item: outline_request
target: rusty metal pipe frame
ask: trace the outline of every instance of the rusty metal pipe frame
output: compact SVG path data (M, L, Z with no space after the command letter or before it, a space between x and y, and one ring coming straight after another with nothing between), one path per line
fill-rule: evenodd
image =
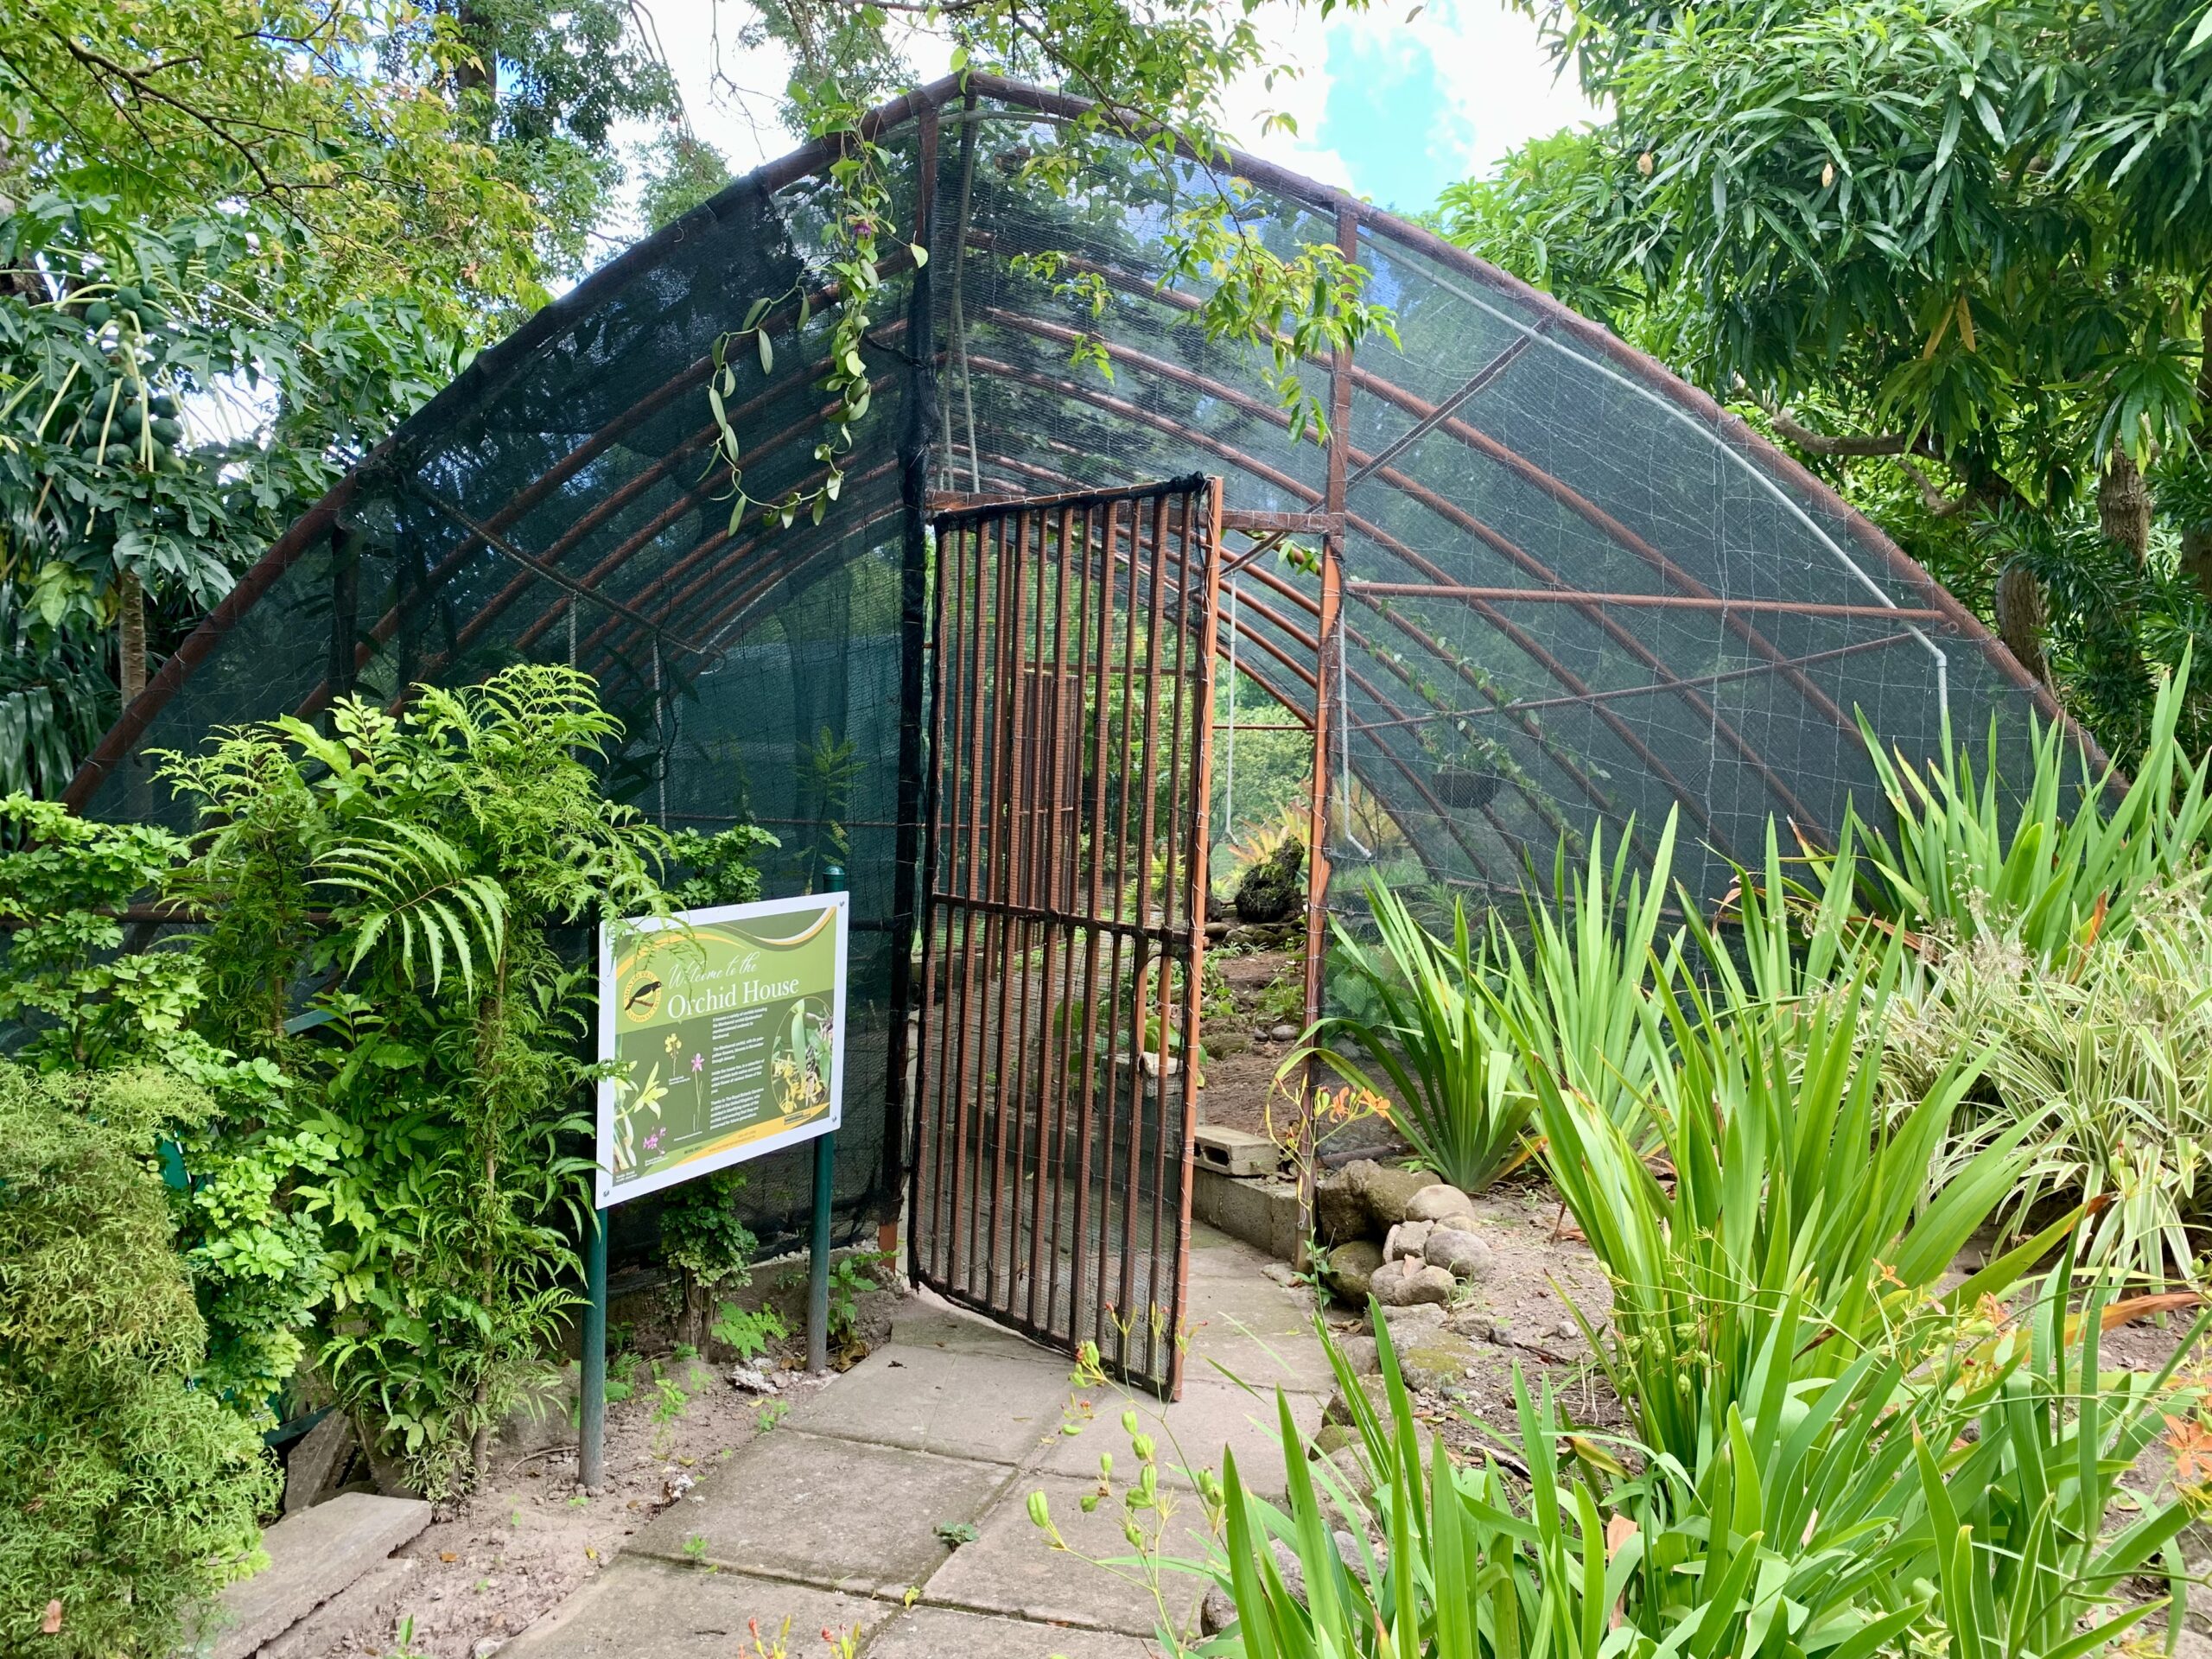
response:
M999 361L971 355L971 360L1006 378L1033 385L1062 397L1075 397L1136 423L1150 425L1217 454L1284 490L1312 499L1319 493L1290 477L1245 458L1224 442L1189 429L1170 417L1158 416L1134 403L1058 380ZM1669 787L1686 812L1719 841L1701 799L1669 770L1617 715L1599 715L1637 759ZM1663 675L1672 673L1637 645L1639 658ZM1546 664L1570 689L1579 682L1570 673ZM1397 552L1403 546L1384 534L1370 537ZM1427 563L1405 548L1400 554L1421 569ZM1348 523L1367 535L1369 527L1348 515ZM1480 602L1470 601L1466 603L1480 611Z
M1375 474L1403 494L1478 538L1548 586L1573 592L1543 563L1465 509L1395 469L1382 468ZM1183 367L1128 347L1104 341L1102 347L1114 359L1206 396L1217 397L1255 418L1287 428L1289 416L1278 409L1211 381ZM1682 699L1738 752L1738 757L1758 771L1785 810L1799 823L1811 828L1818 821L1761 754L1716 709L1693 693L1685 693ZM1675 678L1675 672L1643 643L1599 607L1583 601L1578 607L1616 643L1663 678ZM984 314L1002 327L1072 344L1076 332L994 308ZM1653 568L1681 586L1700 587L1694 579L1675 571L1669 561L1638 542L1625 541L1622 543L1657 562ZM1824 695L1798 674L1792 680L1846 731L1855 729ZM1751 629L1746 642L1779 664L1787 661L1778 649ZM1084 396L1085 389L1064 382L1062 396ZM1448 575L1421 561L1443 582L1448 582ZM1749 625L1733 624L1723 621L1739 632ZM992 360L970 355L973 361L988 363ZM1446 429L1460 424L1446 421Z

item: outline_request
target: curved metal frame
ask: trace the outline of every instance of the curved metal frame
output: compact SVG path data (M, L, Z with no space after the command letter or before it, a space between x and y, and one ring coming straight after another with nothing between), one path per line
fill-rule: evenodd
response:
M1573 606L1655 678L1629 693L1675 696L1762 779L1777 803L1808 833L1825 830L1778 772L1703 695L1724 676L1680 676L1604 609L1607 596L1584 594L1478 517L1390 465L1408 439L1365 454L1344 441L1341 461L1503 557L1535 585L1528 592L1465 587L1376 524L1347 513L1346 528L1427 579L1427 584L1347 582L1343 594L1443 662L1519 728L1600 812L1615 810L1594 779L1541 735L1522 704L1503 702L1414 619L1382 601L1398 588L1463 607L1561 687L1558 702L1586 709L1714 836L1701 795L1670 772L1610 706L1618 693L1595 691L1497 607L1529 597ZM1527 340L1541 335L1672 405L1768 483L1802 518L1808 505L1843 533L1925 603L1923 609L1883 608L1901 621L1930 620L1971 645L2048 717L2066 718L2044 687L1977 621L1870 523L1713 400L1586 320L1433 233L1262 161L1239 155L1230 159L1240 176L1477 284L1532 320ZM835 147L823 141L772 163L611 263L488 352L289 529L161 668L80 768L64 798L79 809L217 644L308 548L330 533L367 478L406 465L418 427L438 428L525 373L538 351L677 246L720 221L774 212L774 194L823 169ZM1436 405L1347 358L1345 382L1414 417L1416 434L1439 433L1507 468L1645 563L1673 595L1719 610L1722 623L1827 721L1851 730L1847 715L1802 670L1832 653L1789 658L1749 619L1593 503L1463 417L1464 391ZM1294 499L1319 505L1325 494L1230 444L1131 402L963 349L961 364L1198 446ZM704 358L680 368L502 502L477 528L499 537L627 433L709 375ZM1082 114L1082 100L971 72L890 102L868 118L871 133L978 96L1054 121ZM529 556L550 567L712 441L710 425L689 433L579 515L549 549ZM663 620L760 543L720 535L700 540L632 597ZM1286 428L1283 415L1231 385L1110 340L1109 355L1134 372ZM684 490L577 578L581 587L597 586L700 505L697 486ZM840 544L842 536L795 562L782 559L715 612L707 632L715 637L776 584ZM429 671L480 636L540 575L525 568L468 618ZM984 308L977 320L1065 344L1074 331L1000 308ZM804 364L733 413L738 421L802 390ZM1174 309L1197 303L1103 266L1109 282ZM487 540L474 528L443 554L429 581L457 569ZM527 650L574 602L564 592L526 627L517 645ZM1257 601L1260 621L1318 652L1319 639ZM1240 619L1238 633L1313 679L1265 631ZM1448 827L1453 817L1388 745L1378 744ZM397 613L380 618L356 652L359 664L397 626ZM1351 681L1396 723L1413 723L1363 675ZM626 623L611 615L593 630L592 647L607 645ZM753 444L753 456L788 445L803 424ZM1266 584L1311 612L1312 600L1278 578ZM1370 660L1403 669L1349 628ZM1047 473L1013 456L992 456L994 465ZM900 319L874 331L884 341L906 326ZM769 326L795 325L795 304ZM326 683L304 701L312 709L328 696ZM965 243L994 252L985 235Z

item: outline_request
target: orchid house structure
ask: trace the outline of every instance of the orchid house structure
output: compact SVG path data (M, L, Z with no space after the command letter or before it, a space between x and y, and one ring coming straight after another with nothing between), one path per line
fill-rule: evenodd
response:
M861 355L871 389L834 503L786 526L732 513L712 381L756 501L819 480L834 296L822 265L829 149L804 149L755 174L614 261L474 364L287 533L162 668L74 781L73 802L94 817L178 817L147 756L195 747L217 727L479 678L520 658L586 670L627 730L608 787L671 830L757 822L781 838L769 891L842 880L854 913L837 1206L849 1236L908 1211L909 1262L923 1281L1052 1342L1096 1338L1128 1373L1173 1386L1187 1196L1203 898L1239 728L1300 745L1312 905L1356 918L1370 883L1503 902L1562 843L1649 846L1674 814L1678 878L1710 904L1777 823L1816 842L1879 799L1859 722L1910 756L1936 752L1946 728L2019 748L2048 697L1991 635L1879 531L1703 394L1547 297L1411 224L1258 161L1236 159L1242 223L1282 251L1334 242L1359 264L1399 334L1302 365L1329 434L1298 435L1248 348L1209 341L1197 292L1161 283L1174 192L1199 181L1100 162L1059 195L1031 186L1020 163L1081 107L1060 95L973 74L888 105L874 118L899 217ZM761 1169L747 1194L771 1225L804 1200L804 1156ZM715 344L779 295L760 327L719 374ZM1308 1003L1326 984L1315 945Z

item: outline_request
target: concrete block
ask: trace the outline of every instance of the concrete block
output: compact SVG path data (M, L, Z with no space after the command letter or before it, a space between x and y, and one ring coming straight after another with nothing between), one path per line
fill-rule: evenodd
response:
M419 1535L431 1521L431 1505L423 1501L347 1492L331 1501L287 1516L263 1535L270 1565L260 1573L225 1588L210 1659L245 1659L383 1563L397 1549Z
M1192 1142L1197 1166L1230 1177L1273 1177L1280 1165L1281 1154L1278 1147L1265 1135L1231 1128L1200 1123Z
M402 1603L423 1570L423 1561L410 1556L396 1556L383 1561L321 1608L260 1649L255 1659L323 1659L340 1650L340 1643L352 1633L365 1630L387 1630L395 1622Z
M329 1496L353 1450L356 1437L350 1420L342 1413L333 1409L302 1436L286 1459L283 1511L287 1516L315 1505Z
M1294 1183L1276 1180L1234 1179L1202 1165L1193 1169L1192 1216L1281 1261L1297 1261L1301 1243L1297 1186Z

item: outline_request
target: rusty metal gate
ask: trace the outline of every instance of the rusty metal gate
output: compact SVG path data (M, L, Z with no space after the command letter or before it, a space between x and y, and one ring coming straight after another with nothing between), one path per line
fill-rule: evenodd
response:
M1169 1395L1179 1389L1198 1035L1221 511L1218 481L1194 477L1142 488L972 505L937 518L932 733L909 1223L909 1266L916 1280L1007 1325L1069 1350L1094 1340L1107 1368Z

